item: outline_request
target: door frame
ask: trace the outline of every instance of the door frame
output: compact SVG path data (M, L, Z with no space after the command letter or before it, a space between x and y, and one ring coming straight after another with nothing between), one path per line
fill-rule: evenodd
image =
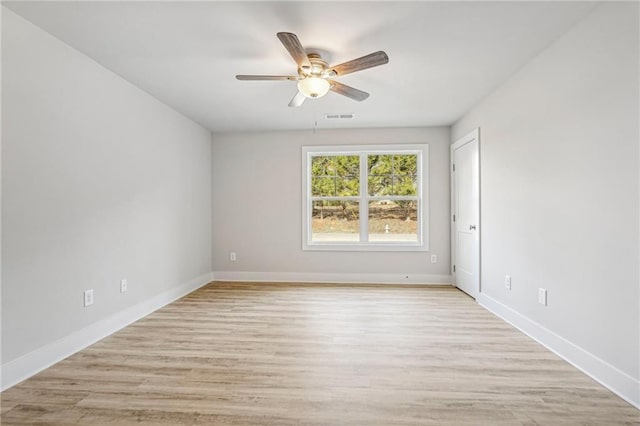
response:
M478 145L478 167L477 171L478 197L478 273L478 287L477 291L479 295L482 289L481 278L481 239L482 235L481 216L481 186L480 181L481 173L480 171L481 167L480 158L481 160L480 145L480 128L476 128L450 145L450 164L449 168L450 174L450 246L451 250L450 259L451 259L450 270L453 285L457 287L456 273L454 269L456 260L455 257L456 248L455 241L455 226L454 215L456 210L455 197L456 184L454 168L454 150L466 144L476 140Z

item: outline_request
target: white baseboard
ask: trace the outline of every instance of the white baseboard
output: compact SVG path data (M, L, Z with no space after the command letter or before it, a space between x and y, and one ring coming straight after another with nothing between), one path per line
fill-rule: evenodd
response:
M119 330L143 317L212 281L287 282L324 283L427 284L450 284L452 278L448 275L403 274L384 274L296 273L292 272L276 273L225 271L217 271L199 277L93 324L81 330L26 354L1 366L1 391L5 390ZM612 391L631 404L640 409L640 382L622 371L498 301L484 294L480 294L478 298L480 305L512 325Z
M640 381L634 378L587 351L500 302L484 294L480 294L477 300L479 304L494 314L512 325L598 382L640 410Z
M317 273L295 272L253 272L231 271L216 271L213 273L214 281L272 282L328 283L389 284L451 284L451 275L446 275L414 274L410 273L406 274L355 273Z
M213 273L208 273L162 293L148 300L144 301L71 334L28 353L1 366L1 391L5 390L98 341L121 329L143 317L207 284L213 280Z

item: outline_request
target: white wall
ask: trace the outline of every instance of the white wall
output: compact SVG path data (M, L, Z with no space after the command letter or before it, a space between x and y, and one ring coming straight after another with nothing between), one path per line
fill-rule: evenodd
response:
M2 8L2 353L3 373L15 376L6 366L15 366L20 359L115 314L186 284L211 277L211 149L210 132L177 113L103 67L24 20L7 9ZM95 289L95 305L83 308L83 289ZM119 294L120 278L128 278L129 292Z
M216 279L334 281L427 282L449 282L449 179L448 170L449 128L399 128L390 129L299 131L254 133L213 134L213 256ZM429 143L430 252L322 252L302 250L301 147L305 145L382 144ZM433 253L438 255L439 263L431 264L428 257ZM237 252L237 262L229 262L229 251Z
M640 404L640 378L639 204L639 128L638 3L611 3L600 6L452 127L452 141L476 127L481 128L482 302L515 323L636 404ZM548 289L548 308L537 303L537 287ZM503 283L506 273L512 276L512 291L506 290Z

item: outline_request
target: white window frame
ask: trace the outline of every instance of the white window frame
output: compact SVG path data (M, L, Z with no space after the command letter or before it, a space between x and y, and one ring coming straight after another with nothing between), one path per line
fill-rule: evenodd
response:
M429 251L428 204L428 178L429 150L428 144L393 144L389 145L366 145L302 146L302 249L309 251ZM367 162L367 155L404 154L417 154L417 181L418 229L417 242L368 242L368 202L377 199L406 199L412 197L402 196L368 196L368 190L367 167L363 167ZM360 159L360 190L358 196L350 197L323 197L323 199L330 199L360 201L360 242L312 241L311 215L313 198L311 194L311 165L312 157L322 155L358 155Z

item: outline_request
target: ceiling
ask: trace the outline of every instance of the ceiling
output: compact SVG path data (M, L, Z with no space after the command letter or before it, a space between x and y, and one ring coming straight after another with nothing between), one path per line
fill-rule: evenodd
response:
M12 10L141 88L168 105L215 132L354 127L401 127L450 125L484 97L587 14L596 4L585 2L182 2L46 2L3 2ZM287 104L297 91L295 81L236 81L235 74L296 75L296 65L275 35L279 31L296 32L304 47L326 52L329 64L337 64L379 50L387 51L389 64L343 76L339 81L372 94L366 101L358 102L331 92L321 99L308 100L299 108L289 108ZM354 120L324 120L324 113L354 113Z

